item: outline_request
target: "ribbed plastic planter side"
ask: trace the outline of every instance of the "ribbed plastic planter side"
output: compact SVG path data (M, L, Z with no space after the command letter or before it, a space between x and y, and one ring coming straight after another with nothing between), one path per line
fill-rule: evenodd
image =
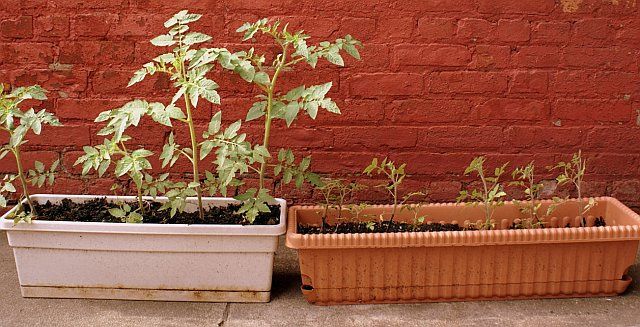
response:
M278 236L284 234L286 226L286 201L277 199L281 209L280 224L272 226L213 225L95 223L35 220L32 224L21 223L14 226L13 221L3 218L0 224L0 228L7 231L9 244L14 252L22 295L26 297L85 298L169 301L240 302L268 302L270 298L274 254L277 248ZM34 195L33 200L43 203L49 200L56 202L68 197L79 202L100 196ZM227 198L203 198L204 205L227 205L235 200ZM132 197L106 197L110 201L118 200L135 201Z
M296 232L298 223L319 223L318 207L290 207L287 237L287 246L298 250L302 280L302 292L308 301L315 304L389 303L582 297L615 295L624 292L632 280L624 274L634 262L640 239L640 217L614 198L597 198L598 205L590 211L589 221L593 223L593 216L604 216L608 227L554 228L527 230L508 230L440 232L302 235ZM423 213L430 217L450 217L443 222L462 221L481 216L482 207L471 207L453 204L436 204L426 206ZM509 226L511 221L521 215L513 203L508 203L496 211L496 217L501 226ZM570 204L559 210L552 221L558 227L577 220L568 218L572 208ZM377 206L372 208L370 213L378 213L391 207Z

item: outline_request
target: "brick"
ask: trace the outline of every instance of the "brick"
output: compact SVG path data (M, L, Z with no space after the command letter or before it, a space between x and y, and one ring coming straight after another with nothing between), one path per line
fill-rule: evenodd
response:
M329 148L333 146L333 134L330 130L324 129L319 129L301 128L293 125L289 128L283 129L273 133L270 143L273 149L286 147L301 148Z
M622 100L618 101L598 100L589 100L581 99L577 100L571 99L560 99L555 102L552 112L553 119L559 119L564 122L568 121L584 123L584 124L626 122L630 121L633 110L631 102Z
M507 90L508 78L505 74L493 72L485 72L466 71L462 72L445 72L433 73L431 76L432 80L429 86L429 91L435 93L461 94L468 93L502 93Z
M569 152L579 148L586 135L586 129L582 128L568 127L549 127L527 126L511 126L505 132L505 148L518 151L525 150L540 152L554 152L558 151Z
M574 25L574 33L572 41L573 43L581 45L590 44L608 44L615 34L615 30L612 23L609 19L600 18L596 19L588 19L577 21Z
M56 116L60 119L65 121L72 119L93 122L100 112L117 108L123 105L127 100L97 99L68 99L58 99L56 107Z
M70 24L68 16L59 14L51 14L49 15L36 17L34 24L35 34L39 37L67 37L69 34Z
M478 12L492 14L511 13L540 14L549 13L555 8L555 1L553 0L520 1L506 0L478 0Z
M621 201L627 202L638 203L638 199L637 196L640 192L640 181L636 179L632 180L614 181L612 186L613 190L611 195L617 199Z
M586 47L582 46L580 47L569 47L565 48L562 58L563 65L567 67L582 68L595 68L615 70L635 71L637 68L635 60L635 51L627 48L615 47L600 48Z
M279 16L272 19L278 19L289 24L288 29L292 31L304 30L306 34L310 35L315 38L321 39L325 39L329 38L337 32L339 28L339 24L332 18L319 17L319 18L304 16ZM355 31L350 31L349 33L355 33ZM341 37L345 35L338 35Z
M84 194L85 183L81 178L58 177L55 181L54 187L56 194Z
M428 45L424 46L408 45L400 45L395 48L394 63L400 66L442 66L447 67L466 66L471 60L471 53L466 46L452 45Z
M593 151L606 151L628 153L636 153L640 151L637 146L638 142L640 142L640 127L618 126L605 126L599 127L597 126L592 128L586 137L584 147L592 150Z
M530 25L528 21L520 20L499 19L497 26L497 36L500 41L505 42L527 42L530 38Z
M44 150L42 151L29 151L22 148L21 155L24 169L27 170L35 168L35 161L39 161L45 164L45 167L49 167L51 163L52 163L59 158L59 154L57 152ZM15 159L11 153L2 160L2 164L0 166L0 172L7 173L14 173L17 171L17 167ZM3 143L7 140L4 134L2 138ZM30 140L40 136L35 137L31 135L29 137Z
M15 84L20 85L29 85L38 84L50 91L56 91L65 93L69 96L69 93L78 93L86 90L87 86L88 72L80 69L68 70L51 70L34 69L17 72L14 77Z
M351 34L359 40L363 41L367 41L371 40L375 37L376 33L376 20L371 18L343 18L340 23L340 27L337 34L341 37L347 34Z
M495 35L496 26L492 23L486 20L473 18L465 18L458 21L457 34L464 42L472 42L485 41L493 39Z
M84 14L76 16L72 24L75 35L83 37L103 37L107 35L112 25L116 25L118 17L116 14L98 13L94 13L92 14Z
M483 150L496 150L501 148L503 136L501 127L485 126L481 127L463 126L440 126L438 127L422 128L418 130L418 136L417 147L426 149L436 152L449 150L453 151L472 150L476 151Z
M21 16L14 19L8 19L0 21L0 36L7 38L29 38L33 37L33 18L30 16Z
M134 61L135 43L124 41L81 41L79 42L61 42L59 58L59 62L63 64L85 64L95 66L100 65L125 64L129 64Z
M345 128L336 128L332 130L335 136L335 149L343 149L356 150L371 149L378 150L382 148L394 149L401 148L408 148L416 146L417 134L415 129L403 127L349 127ZM390 138L389 135L395 135Z
M163 23L168 19L163 15L151 15L147 13L145 14L122 14L117 18L117 23L113 23L107 31L106 35L120 37L143 37L152 38L158 35L165 33L165 29ZM201 18L202 21L205 18Z
M331 124L343 124L347 121L349 125L354 125L360 123L368 124L374 122L379 122L385 119L383 108L379 100L359 100L349 99L343 101L336 99L341 112L342 113L338 115L326 112L320 112L314 122L310 118L300 119L300 124L304 126L315 125L321 126Z
M382 40L395 39L405 39L411 37L414 28L415 22L413 18L390 18L384 19L378 21L376 34L378 39Z
M547 46L525 46L520 48L512 55L513 63L516 67L533 68L554 68L559 66L561 57L561 50L559 47Z
M453 38L456 32L457 26L457 21L452 18L443 18L423 17L418 20L417 34L420 39L432 42L446 40Z
M459 193L462 188L462 184L457 181L434 181L429 183L427 196L431 202L454 202L459 194Z
M346 174L359 174L371 161L371 157L374 155L369 155L359 152L355 153L351 152L327 152L323 150L315 151L312 159L313 171L317 173Z
M508 93L546 93L548 86L548 75L546 72L538 71L521 71L515 73L512 78L511 85Z
M394 153L393 158L398 162L405 162L410 164L412 173L431 176L452 175L460 176L474 156L475 155L470 153L450 152L444 154L440 153L422 152L411 151L413 152L402 152Z
M533 42L543 44L549 44L556 43L563 44L569 41L571 34L571 24L568 22L539 22L532 27L531 40Z
M36 64L49 64L54 62L54 46L50 43L0 43L0 59L6 63L11 63L24 65L27 64L31 65Z
M373 74L358 74L349 80L349 91L351 95L369 97L398 95L416 95L421 94L423 87L423 76L419 74L403 73L375 73Z
M468 100L446 99L429 100L423 99L405 99L393 101L386 110L385 119L395 123L451 123L463 121L472 112L471 104Z
M55 0L55 6L60 8L75 9L96 9L115 8L124 7L128 4L128 0L87 0L83 1L69 0Z
M511 50L509 46L483 45L477 45L475 48L470 66L475 69L508 68L510 61Z
M475 11L475 5L473 1L455 0L406 0L398 3L393 3L394 10L395 9L417 11L440 12L468 12Z
M623 176L637 176L637 171L638 159L637 155L605 153L600 153L593 155L589 155L590 153L585 151L585 155L587 158L587 174L595 174L609 176L615 176L619 178Z
M147 78L142 82L130 88L126 88L127 85L134 71L112 70L108 70L106 71L99 71L92 74L91 79L92 91L98 94L121 94L124 89L128 90L128 93L131 94L143 92L147 94L152 93L159 93L167 96L167 91L171 86L169 79L164 75L157 74Z
M553 75L550 84L550 90L556 93L569 94L573 96L578 95L586 97L622 98L637 94L638 88L634 84L636 80L636 75L628 73L607 71L581 71L560 71Z
M29 145L33 146L44 146L67 147L76 147L80 148L85 145L90 144L90 127L83 125L66 125L59 127L55 127L43 128L41 135L38 138L30 139Z
M498 121L502 120L521 121L536 121L544 119L547 115L548 107L543 101L530 99L518 99L494 98L482 103L476 108L475 113L478 120Z

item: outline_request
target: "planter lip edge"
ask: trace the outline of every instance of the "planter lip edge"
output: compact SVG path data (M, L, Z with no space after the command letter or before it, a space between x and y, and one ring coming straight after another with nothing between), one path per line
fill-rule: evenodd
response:
M326 234L305 235L297 233L297 220L296 211L302 209L317 209L321 207L314 205L294 205L289 208L289 217L285 242L286 246L293 249L308 249L312 250L327 249L370 248L434 247L443 246L469 246L525 244L573 243L603 241L640 241L640 216L613 196L593 197L598 201L608 201L622 210L625 215L629 215L637 224L629 225L598 227L584 227L567 229L561 228L534 230L525 229L521 230L456 231L424 232L372 233ZM430 203L425 206L465 206L461 204L448 202L449 203ZM386 208L392 205L372 205L373 208ZM514 201L505 201L505 204L510 204ZM553 200L543 200L550 204ZM570 201L578 200L572 197Z
M243 225L221 224L138 224L116 223L33 220L31 224L21 223L14 225L12 219L7 219L8 215L16 210L17 206L13 207L0 217L0 230L10 231L49 232L88 233L97 234L134 234L157 235L200 235L223 236L242 236L271 237L285 234L287 223L287 201L281 198L275 198L276 202L281 208L279 225ZM82 194L38 194L31 195L32 198L65 199L87 199L100 198L130 200L136 200L135 196L92 195ZM218 197L203 197L203 201L230 203L238 201L232 198ZM159 200L166 199L166 197L154 197L145 196L144 200ZM197 200L190 196L187 200ZM27 203L25 198L22 203Z

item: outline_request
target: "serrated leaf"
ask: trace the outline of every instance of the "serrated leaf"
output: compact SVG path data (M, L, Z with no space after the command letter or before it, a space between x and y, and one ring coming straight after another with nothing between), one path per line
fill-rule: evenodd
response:
M248 121L254 120L259 118L265 115L266 102L262 101L254 103L247 113L245 120Z
M176 42L173 37L174 36L168 35L161 35L156 37L149 42L155 46L162 47L167 46L171 46L175 44L176 44Z
M183 43L187 45L191 45L206 42L212 39L212 37L208 35L202 33L196 32L192 32L184 36Z

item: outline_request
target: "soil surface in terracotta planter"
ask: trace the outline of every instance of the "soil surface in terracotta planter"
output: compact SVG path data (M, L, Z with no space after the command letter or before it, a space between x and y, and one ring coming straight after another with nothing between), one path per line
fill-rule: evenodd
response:
M370 224L363 222L347 222L334 225L330 224L325 225L323 229L318 225L308 224L298 224L298 234L333 234L362 233L378 233L413 232L427 232L477 230L475 227L463 227L458 224L444 223L425 223L413 224L401 222L393 222L389 227L389 221L377 222ZM605 227L606 223L603 217L597 217L594 222L594 227ZM514 224L508 229L527 229ZM568 225L564 228L571 228L572 226Z
M98 198L79 203L74 202L69 199L63 199L60 204L53 204L49 201L44 204L35 204L38 215L37 220L91 222L103 222L122 223L121 219L113 216L108 212L109 209L119 207L114 203L110 203L104 198ZM233 224L244 225L250 223L241 215L236 213L241 205L231 204L225 207L213 207L205 209L204 220L199 219L198 212L179 212L171 218L169 210L159 210L162 204L155 202L146 202L146 206L143 223L170 224ZM260 213L252 225L278 225L280 218L280 207L276 205L269 205L271 213ZM137 202L128 203L134 211L138 206ZM25 211L29 212L30 208L25 205Z

